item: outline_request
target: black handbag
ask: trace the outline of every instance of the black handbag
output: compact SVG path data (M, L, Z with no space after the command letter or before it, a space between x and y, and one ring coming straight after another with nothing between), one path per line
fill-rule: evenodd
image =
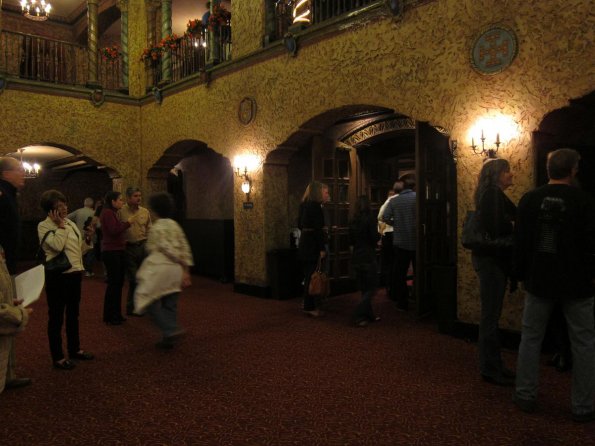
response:
M461 238L461 242L464 248L472 250L492 252L506 250L511 250L513 247L513 234L501 237L493 238L485 231L481 227L479 211L468 211L464 221Z
M36 256L39 264L43 264L44 268L47 273L53 273L57 274L62 273L72 268L72 266L66 254L63 250L56 256L51 259L46 261L46 257L43 248L43 244L50 233L55 233L55 230L49 230L43 237L41 242Z

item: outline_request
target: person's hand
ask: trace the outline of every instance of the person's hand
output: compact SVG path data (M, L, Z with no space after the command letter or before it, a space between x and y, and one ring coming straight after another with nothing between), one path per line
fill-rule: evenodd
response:
M25 308L25 309L30 316L33 311L33 309L29 307Z
M191 278L190 274L188 270L184 270L182 278L182 287L186 288L187 287L191 286L192 282L191 283Z
M63 229L64 227L64 219L60 216L60 212L57 210L52 210L48 212L48 216L58 227Z
M322 259L326 257L326 251L320 251L320 258Z

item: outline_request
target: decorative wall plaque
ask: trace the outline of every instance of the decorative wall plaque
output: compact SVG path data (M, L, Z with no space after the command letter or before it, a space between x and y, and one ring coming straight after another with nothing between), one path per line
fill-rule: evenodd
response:
M90 94L90 98L93 105L97 107L101 106L104 103L105 99L105 95L102 89L96 89Z
M248 125L254 120L256 113L256 101L252 98L246 97L241 100L239 105L238 114L238 118L240 122L244 125Z
M490 75L499 73L511 65L518 52L518 42L516 36L512 30L499 25L490 28L480 34L476 39L473 45L471 53L471 62L474 69L482 74Z

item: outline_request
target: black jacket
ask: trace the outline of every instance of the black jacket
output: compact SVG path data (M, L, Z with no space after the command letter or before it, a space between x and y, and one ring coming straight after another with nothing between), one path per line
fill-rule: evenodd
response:
M575 187L562 184L544 185L524 195L519 203L517 222L515 229L514 274L519 280L523 280L526 290L537 297L558 299L571 298L583 298L593 296L593 255L595 251L595 202L587 193Z
M298 222L298 227L301 231L301 234L298 249L298 256L301 261L315 263L320 256L320 252L325 250L326 234L324 231L325 222L324 215L320 202L307 201L300 204Z
M17 255L18 243L20 236L20 219L17 204L17 189L11 184L4 180L0 179L0 244L3 248L5 253L7 267L10 274L16 274Z

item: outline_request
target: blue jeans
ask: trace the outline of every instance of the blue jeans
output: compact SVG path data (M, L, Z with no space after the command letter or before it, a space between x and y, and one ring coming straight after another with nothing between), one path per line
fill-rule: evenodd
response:
M592 411L594 407L595 379L595 342L594 297L578 299L567 299L561 302L562 309L568 325L568 331L571 343L573 360L571 401L573 414L582 414ZM539 362L542 343L548 321L556 302L555 300L540 298L527 293L523 317L521 343L519 348L516 383L516 396L525 400L536 400L537 390L539 378Z
M179 331L179 327L177 323L177 304L180 294L181 293L174 293L165 296L149 305L148 310L154 321L162 332L164 338L172 335Z
M478 342L480 366L480 373L485 376L497 379L501 376L503 365L501 357L501 346L499 324L507 282L507 276L498 259L490 256L480 256L472 255L473 266L478 276L480 285L481 316L479 326L479 337Z

